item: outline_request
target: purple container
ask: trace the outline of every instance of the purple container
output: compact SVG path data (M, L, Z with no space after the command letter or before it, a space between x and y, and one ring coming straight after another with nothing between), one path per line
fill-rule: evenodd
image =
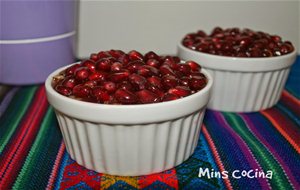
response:
M43 83L46 78L51 72L60 67L74 62L74 46L76 1L61 1L41 0L39 1L0 1L1 12L0 19L0 83L16 85Z

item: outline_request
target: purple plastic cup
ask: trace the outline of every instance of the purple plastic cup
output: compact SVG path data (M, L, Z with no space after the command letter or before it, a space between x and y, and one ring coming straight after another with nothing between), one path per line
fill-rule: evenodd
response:
M42 0L38 1L0 1L1 8L0 23L0 83L15 85L25 85L30 84L43 83L48 75L57 68L74 62L74 44L76 3L75 1L61 1Z

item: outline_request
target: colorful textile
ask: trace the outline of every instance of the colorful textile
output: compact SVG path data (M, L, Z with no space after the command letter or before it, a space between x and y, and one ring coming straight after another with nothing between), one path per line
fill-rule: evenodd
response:
M0 190L14 189L146 189L233 189L300 189L300 61L299 56L297 62L294 66L285 89L278 104L272 108L260 112L246 113L232 113L207 110L204 120L201 133L195 153L184 163L172 169L157 174L135 177L124 177L101 174L84 168L71 159L66 150L53 110L46 99L44 86L40 85L12 88L1 101L0 110Z

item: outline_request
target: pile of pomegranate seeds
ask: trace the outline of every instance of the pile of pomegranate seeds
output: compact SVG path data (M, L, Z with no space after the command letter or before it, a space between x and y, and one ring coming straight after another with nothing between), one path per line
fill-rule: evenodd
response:
M73 65L69 67L53 78L53 86L56 91L62 95L84 101L106 104L144 104L161 102L175 100L192 94L204 88L207 83L207 78L202 74L200 65L192 61L186 61L184 64L178 57L170 56L160 56L151 51L143 55L137 51L133 50L126 54L120 50L112 50L108 51L101 51L96 54L91 54L89 59Z
M236 57L266 57L279 56L287 54L292 52L294 48L291 42L287 41L282 41L281 37L276 35L271 35L267 33L258 31L257 32L249 29L245 29L241 30L238 28L233 28L223 29L219 27L215 27L209 36L208 34L201 30L197 31L199 32L187 34L182 41L182 44L188 48L197 51L216 55Z

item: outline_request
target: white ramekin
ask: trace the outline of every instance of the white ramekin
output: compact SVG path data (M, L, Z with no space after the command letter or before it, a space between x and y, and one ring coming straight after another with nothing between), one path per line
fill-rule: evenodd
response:
M113 175L131 176L144 175L163 171L178 165L184 161L193 153L197 143L206 106L210 97L210 92L212 85L212 78L204 69L203 72L208 78L208 83L206 87L197 93L181 99L167 102L139 105L108 105L85 102L72 99L61 95L54 90L51 85L52 78L67 67L65 67L54 71L47 79L45 83L48 100L55 110L66 147L72 159L76 160L78 164L101 173L105 173Z
M192 60L197 62L211 74L214 80L214 84L212 90L212 97L209 102L207 107L219 111L242 112L253 112L271 107L277 103L279 99L287 79L290 69L296 58L296 50L289 54L281 56L264 58L243 58L220 56L203 53L189 49L179 43L178 46L178 56L184 60Z

